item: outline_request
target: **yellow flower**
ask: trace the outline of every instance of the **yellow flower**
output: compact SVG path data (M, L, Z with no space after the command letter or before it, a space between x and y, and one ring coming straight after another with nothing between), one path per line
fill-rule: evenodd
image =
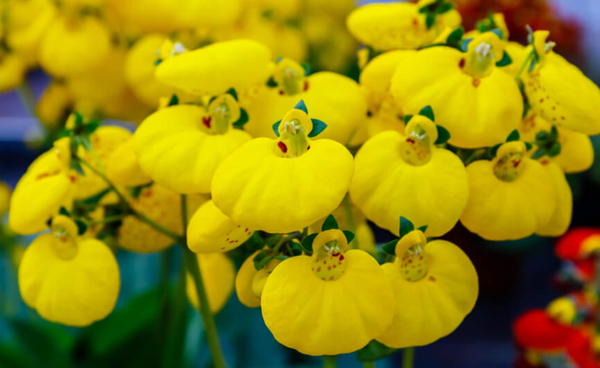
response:
M1 218L8 212L9 206L10 201L11 191L7 184L3 183L5 182L0 182L0 218Z
M23 60L16 54L6 54L0 50L0 92L7 91L16 87L21 84L24 78L26 70Z
M120 277L118 265L112 251L100 240L77 237L77 228L71 219L64 216L56 216L52 223L52 233L43 234L36 238L24 253L19 269L19 287L25 303L36 310L44 318L50 321L70 326L82 327L104 318L113 310L118 296L120 285Z
M431 105L436 114L436 122L451 132L450 144L465 148L475 148L494 145L504 141L511 131L515 129L521 119L523 111L523 103L521 93L513 78L503 70L495 66L496 62L502 60L504 44L493 32L487 32L470 41L467 54L448 47L433 47L419 51L413 56L402 59L393 77L391 89L393 95L406 114L416 114L423 106Z
M534 111L550 123L590 135L600 134L600 120L595 107L600 105L600 89L577 68L559 55L553 52L554 42L546 42L549 31L536 31L533 36L534 48L539 60L532 72L523 74L525 89L529 102ZM531 51L531 46L526 50Z
M158 183L179 193L209 193L211 189L211 181L216 168L234 151L251 139L249 134L241 130L232 128L231 124L239 118L240 110L235 100L229 94L213 100L208 111L199 106L189 105L178 105L159 110L145 119L134 134L134 141L140 165L145 173Z
M472 263L459 247L447 241L435 240L427 243L425 236L421 231L415 230L403 236L396 246L396 260L392 263L385 263L381 267L393 283L396 300L395 315L387 330L376 339L389 347L398 348L427 345L453 332L474 307L478 294L478 276Z
M150 183L152 179L144 173L141 168L134 148L134 141L132 136L113 149L106 162L106 175L110 181L117 185L128 186L138 186Z
M209 303L210 309L213 313L217 313L224 307L232 293L234 285L235 272L235 268L232 261L223 253L210 253L206 254L201 254L197 255L200 271L206 291ZM197 309L199 308L199 302L195 285L193 278L188 273L186 287L188 299L193 306Z
M47 30L49 25L56 16L56 9L53 3L43 0L27 0L25 1L7 1L5 10L6 30L5 39L9 49L23 57L27 65L34 64L36 59L40 41Z
M563 235L568 229L571 223L573 205L573 201L571 189L561 168L556 164L542 158L541 162L547 171L554 186L555 198L556 205L550 220L546 225L539 228L536 232L538 235L557 237Z
M388 327L393 317L395 301L392 286L375 259L362 250L346 250L347 246L346 238L340 230L333 229L321 233L313 240L313 256L298 256L287 259L278 265L267 279L261 298L262 312L265 323L277 341L306 355L335 355L353 352L365 346L368 342L382 334Z
M48 27L42 39L39 54L39 61L42 67L53 76L64 77L79 75L92 69L104 62L109 54L111 41L109 31L105 25L95 18L91 17L84 17L76 20L65 17L56 17Z
M548 224L552 217L556 207L556 194L552 178L540 163L527 157L523 142L514 141L502 145L497 152L496 158L491 161L482 160L471 163L467 168L469 177L470 193L467 206L461 218L462 224L471 231L488 240L511 240L520 239L531 235Z
M235 222L256 230L262 230L272 233L287 233L301 229L328 215L339 205L348 189L354 169L352 157L346 148L339 143L326 139L310 140L313 125L302 102L282 118L277 128L279 136L277 140L265 138L258 138L249 142L230 155L218 168L212 181L212 194L215 205Z
M560 153L556 156L549 158L549 160L559 165L562 170L566 173L576 173L588 170L592 166L594 159L594 151L590 137L583 133L570 130L557 126L558 136L558 141L561 147ZM552 125L535 113L530 112L523 120L518 129L523 141L534 142L536 138L536 134L542 131L551 132Z
M175 192L156 184L142 189L137 198L129 197L129 203L133 209L143 214L163 227L178 234L182 234L183 228L181 217L181 196ZM118 242L121 247L129 251L141 253L146 253L160 251L170 246L175 242L171 238L159 232L135 217L130 215L122 219L122 223L118 231ZM207 199L203 196L196 195L188 197L187 205L188 209L188 216L192 215L197 208Z
M416 49L433 42L438 33L438 29L442 30L448 27L452 29L457 28L461 22L460 14L454 9L437 17L435 25L428 30L426 23L426 15L419 12L420 7L426 6L428 1L422 1L418 4L403 3L369 4L354 10L347 19L347 26L351 34L362 43L372 47L377 50L406 49Z
M68 137L55 142L53 149L43 154L33 162L18 183L12 195L10 204L9 223L12 230L20 234L33 234L45 230L47 226L46 221L58 213L61 207L70 208L73 192L73 183L76 179L74 174L70 172L67 162L70 155Z
M225 252L238 247L246 241L252 234L252 230L235 223L215 206L213 200L208 200L195 212L188 225L188 245L191 250L197 253Z
M294 106L298 101L303 100L310 106L311 116L325 122L328 127L319 137L326 138L345 144L355 136L356 132L363 123L367 110L365 98L358 84L349 78L335 73L327 72L318 72L304 79L304 72L298 77L300 71L296 71L299 65L294 62L288 64L289 60L283 59L278 65L283 63L296 66L277 71L288 78L278 77L282 82L275 88L264 87L259 91L258 95L249 99L244 105L250 118L244 128L254 137L273 137L272 125ZM351 141L352 144L357 144L362 142Z
M399 217L403 216L412 220L418 226L428 225L427 236L440 236L451 230L458 221L466 205L469 192L469 186L467 174L463 164L457 156L448 150L437 148L434 144L438 136L435 124L425 116L417 115L410 120L403 135L395 131L383 132L368 140L358 153L355 160L355 173L350 190L352 200L364 213L367 217L378 225L398 235Z
M187 51L161 62L155 72L156 78L161 82L167 85L184 91L194 95L219 95L232 88L240 90L263 83L267 80L271 70L271 53L267 47L255 41L249 40L231 40L212 44L193 51Z
M261 303L261 298L255 294L252 287L254 279L259 271L255 268L253 258L261 251L258 250L245 260L239 270L236 276L235 285L236 293L240 302L247 307L252 308L260 307Z
M44 125L46 127L50 129L59 129L66 119L66 114L73 102L72 97L66 85L57 81L53 81L48 86L41 97L36 107L36 115Z

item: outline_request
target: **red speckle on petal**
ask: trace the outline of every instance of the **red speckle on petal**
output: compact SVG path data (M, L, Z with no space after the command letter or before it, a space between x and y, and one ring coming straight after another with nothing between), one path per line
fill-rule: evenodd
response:
M464 58L462 58L459 63L459 66L462 70L464 67L466 62Z
M543 103L544 101L543 97L541 100L540 98L540 103Z
M204 116L206 117L202 117L202 121L203 123L207 128L211 128L211 117L209 116Z
M473 82L472 83L475 88L476 88L480 85L481 81L478 79L473 79Z
M317 272L320 272L321 268L322 267L318 267L317 270Z
M344 256L342 255L340 255L340 261L344 260Z
M310 145L307 146L307 151L310 150Z
M283 90L279 90L279 94L282 95L284 95L285 92Z
M304 91L308 91L309 87L309 82L306 80L304 84Z
M278 141L278 146L283 153L286 153L287 151L287 147L284 143L280 141L279 143Z

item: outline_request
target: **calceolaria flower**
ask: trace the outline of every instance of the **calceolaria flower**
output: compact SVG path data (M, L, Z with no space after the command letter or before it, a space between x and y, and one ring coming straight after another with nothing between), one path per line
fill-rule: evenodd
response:
M401 217L400 233L401 239L386 244L396 254L395 261L381 266L386 275L392 280L396 302L394 318L387 330L376 339L389 347L398 348L427 345L453 332L474 307L477 299L479 287L477 273L472 263L460 248L450 242L438 240L428 242L422 230L415 230L411 222Z
M135 150L133 137L132 136L112 150L106 162L106 174L109 180L110 180L117 185L133 187L145 185L150 183L152 179L144 173L139 165L139 161Z
M209 303L210 309L213 313L218 313L225 305L229 299L234 288L235 268L232 261L223 253L208 253L197 255L200 271L206 291ZM199 308L199 303L194 280L188 273L187 278L186 287L188 299L193 306L197 309Z
M547 160L541 160L542 164L547 171L554 187L555 199L556 205L550 220L546 225L539 228L536 232L538 235L558 237L564 234L568 229L571 223L573 204L573 198L571 189L563 172L560 167L556 164Z
M365 346L368 342L382 334L390 324L394 313L395 298L391 283L375 259L366 252L359 250L348 250L346 235L339 229L329 229L317 235L312 244L313 256L302 255L286 259L277 266L268 277L261 298L262 313L266 325L279 343L309 355L335 355L353 352Z
M260 307L261 303L261 297L255 293L252 287L255 278L259 271L256 268L254 264L254 259L262 250L258 250L245 260L236 275L235 286L237 296L240 302L247 307L252 308ZM262 296L262 289L261 294Z
M458 221L466 205L469 192L468 178L464 165L454 153L442 148L438 148L434 145L449 137L440 135L433 121L433 114L430 108L424 108L420 114L410 119L403 134L393 131L382 132L367 141L357 154L355 172L350 189L351 198L367 217L379 226L397 234L399 223L397 214L402 213L411 218L417 226L429 225L426 233L430 236L440 236L451 230Z
M556 192L554 182L548 171L537 161L527 157L525 144L520 141L511 141L499 147L495 158L491 161L481 160L471 163L467 168L469 179L470 192L468 202L461 219L462 224L471 231L488 240L511 240L524 238L545 227L551 219L556 208Z
M116 303L120 287L120 275L118 265L111 249L99 240L79 237L77 225L69 218L59 214L52 219L51 233L42 234L34 240L24 253L19 270L19 287L24 301L44 318L50 321L70 326L82 327L104 318L112 311Z
M244 145L228 157L217 169L212 184L212 194L215 205L235 222L256 230L262 230L272 233L289 233L310 225L333 211L341 202L348 189L354 170L352 155L345 147L334 141L326 139L311 139L326 127L323 122L309 118L306 106L302 101L273 126L278 135L277 139L257 138Z
M587 134L592 135L600 133L600 119L595 108L600 105L600 89L576 67L568 62L561 56L553 52L555 44L547 41L549 31L537 31L530 36L531 46L527 49L532 55L532 62L528 66L530 72L522 75L526 93L530 104L534 111L550 123Z
M157 183L180 193L209 193L214 172L223 160L244 143L251 139L250 135L242 130L233 128L232 124L240 119L241 111L234 97L229 94L217 96L209 105L208 109L194 105L177 105L161 109L144 120L134 134L135 147L142 170Z
M518 86L510 75L496 65L503 57L505 43L494 32L486 32L471 40L466 53L446 46L433 47L421 50L411 56L401 60L392 79L391 92L406 114L416 114L423 106L431 105L436 114L436 122L447 129L451 134L450 143L461 148L476 148L494 145L503 141L519 125L523 112L523 101Z

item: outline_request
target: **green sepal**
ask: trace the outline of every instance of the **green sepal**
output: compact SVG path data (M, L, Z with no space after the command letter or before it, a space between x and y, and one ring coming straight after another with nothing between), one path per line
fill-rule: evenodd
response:
M239 129L243 127L249 120L249 117L247 112L244 108L240 108L240 117L237 121L232 124L234 127Z
M234 88L230 88L230 89L226 91L226 94L228 94L232 96L237 102L238 100L238 96L236 90Z
M412 119L413 115L404 115L403 118L404 123L407 124L408 124L411 119Z
M85 174L81 165L76 159L71 159L70 162L70 169L74 170L79 174L83 176Z
M317 119L311 119L311 121L313 125L311 132L309 132L308 137L312 138L318 135L327 128L327 124Z
M302 100L300 100L296 105L294 108L295 109L300 110L308 114L308 111L304 101Z
M455 8L454 4L447 2L449 3L443 3L438 10L438 14L443 14L448 12Z
M284 58L280 56L276 58L276 64L280 63L283 59Z
M424 233L425 233L428 227L428 225L424 225L418 228L418 230L419 230Z
M290 249L293 256L297 256L302 254L303 250L303 249L300 243L296 241L292 241L288 244L290 244Z
M533 144L529 142L524 142L525 146L527 151L529 151L533 148Z
M399 241L399 239L395 239L387 243L382 246L382 250L387 254L391 255L395 255L395 252L396 246Z
M173 93L167 105L168 107L176 105L180 104L179 103L179 99L177 95Z
M538 149L532 154L531 158L534 159L538 159L542 157L546 154L544 150L540 149Z
M322 227L321 231L324 231L332 229L339 229L339 226L335 218L331 213L325 220L322 226Z
M315 233L309 235L305 238L302 240L301 245L304 250L309 253L312 253L313 251L313 244L314 240L318 234L319 233Z
M426 117L432 121L433 122L435 122L435 118L433 110L431 106L429 105L425 107L419 112L419 115Z
M71 217L70 213L69 212L65 207L61 207L59 210L59 214L64 216Z
M255 265L256 270L259 270L263 267L259 267L260 264L262 260L268 256L268 252L265 250L263 250L255 255L253 259L254 267Z
M409 220L401 216L400 219L400 223L399 232L400 238L413 231L414 231L414 224Z
M280 136L279 132L279 128L281 121L281 119L280 119L272 125L272 128L278 138Z
M516 129L512 131L507 138L506 142L518 141L520 138L520 134L517 129Z
M140 195L143 189L147 188L153 185L153 181L149 183L133 187L131 187L129 191L131 195L134 199L137 199Z
M464 52L466 52L468 51L468 47L471 41L473 41L473 38L470 38L463 40L461 43L460 49Z
M216 101L217 96L214 96L210 98L208 104L209 106L215 99Z
M247 249L253 252L263 248L265 245L265 240L261 237L259 232L255 231L243 244Z
M503 39L502 32L500 29L496 28L493 29L489 31L491 32L498 36L499 39Z
M284 260L288 258L287 256L283 255L278 255L272 256L266 256L261 259L257 264L255 261L255 268L258 270L260 270L264 268L264 267L270 260L275 259Z
M75 119L74 124L75 122L75 127L79 127L83 125L83 117L79 112L75 111L72 113L75 115Z
M356 356L359 361L364 362L373 362L385 358L394 354L400 350L398 349L390 348L375 340L373 340L367 345L358 351Z
M79 136L76 136L72 138L79 144L77 145L81 145L85 150L90 151L92 150L91 143L88 135L83 135Z
M446 40L446 44L451 47L460 48L460 43L464 35L464 28L461 26L450 33Z
M154 66L157 66L162 63L163 59L159 58L154 61Z
M532 72L535 67L537 63L537 61L535 57L534 58L531 62L530 66L528 70L528 72Z
M343 230L343 232L346 238L348 244L349 244L354 240L355 236L355 235L352 231L348 230Z
M547 154L549 157L553 157L558 156L561 152L561 145L557 140L548 151L547 149Z
M266 85L270 87L274 87L278 86L278 84L272 76L268 79L268 80L266 84Z
M77 226L78 230L78 235L84 235L87 230L88 226L82 220L78 219L74 221Z
M428 13L426 16L426 26L428 30L432 28L435 23L436 19L436 14L432 13Z
M558 137L558 131L556 126L552 126L550 133L550 137L553 139L557 139Z
M497 152L501 145L502 144L498 144L492 147L491 146L489 153L492 158L496 156Z
M504 50L503 57L498 63L497 61L496 66L498 67L504 67L512 64L512 59L509 54L505 51Z
M99 120L90 120L84 127L84 132L89 135L93 133L100 127L101 123Z
M305 76L307 76L311 73L310 64L306 62L304 62L300 64L303 68L305 72Z
M440 145L445 143L451 138L451 134L450 133L447 129L440 125L436 125L438 136L435 142L435 145Z

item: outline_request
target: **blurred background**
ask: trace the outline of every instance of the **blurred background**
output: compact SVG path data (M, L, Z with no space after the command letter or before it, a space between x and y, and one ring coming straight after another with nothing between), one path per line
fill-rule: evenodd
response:
M161 259L159 254L139 255L120 250L117 255L122 275L122 286L116 311L105 320L85 329L70 329L44 321L24 305L18 291L15 266L19 253L1 246L8 236L0 234L0 296L0 363L0 367L103 367L108 365L121 367L156 366L155 357L151 348L153 340L157 338L153 322L159 313L157 289ZM462 247L474 262L480 278L480 297L474 310L454 334L429 346L416 349L415 367L422 368L502 368L511 367L516 356L511 329L512 321L521 313L535 307L543 308L553 299L562 295L552 280L560 265L554 254L554 240L535 237L516 242L484 242L459 226L446 237ZM523 42L525 37L524 25L529 24L535 29L551 29L551 40L558 42L557 50L577 65L596 82L600 82L600 0L458 0L466 29L491 12L504 12L513 38ZM321 359L304 357L276 343L262 321L259 309L246 309L233 294L226 307L216 317L225 354L231 367L316 367L321 365ZM43 133L38 120L30 114L16 90L0 93L0 179L13 187L39 152L36 148ZM567 176L574 194L573 227L584 226L600 227L600 162L596 162L591 170L581 174ZM189 310L185 315L189 323L184 343L184 367L209 367L208 348L202 348L202 322L198 313ZM26 76L34 98L39 99L51 79L41 71L32 69ZM360 367L352 354L339 358L338 367ZM398 354L376 365L382 367L399 367L402 356ZM388 233L376 229L377 242L392 240ZM356 78L356 68L342 66L341 71ZM596 155L600 154L600 137L592 137ZM24 247L31 240L23 236L16 241ZM173 260L179 259L179 249L172 248ZM355 57L352 52L348 57L350 62L355 64ZM119 121L122 125L134 127L133 123ZM173 269L179 268L174 260Z

